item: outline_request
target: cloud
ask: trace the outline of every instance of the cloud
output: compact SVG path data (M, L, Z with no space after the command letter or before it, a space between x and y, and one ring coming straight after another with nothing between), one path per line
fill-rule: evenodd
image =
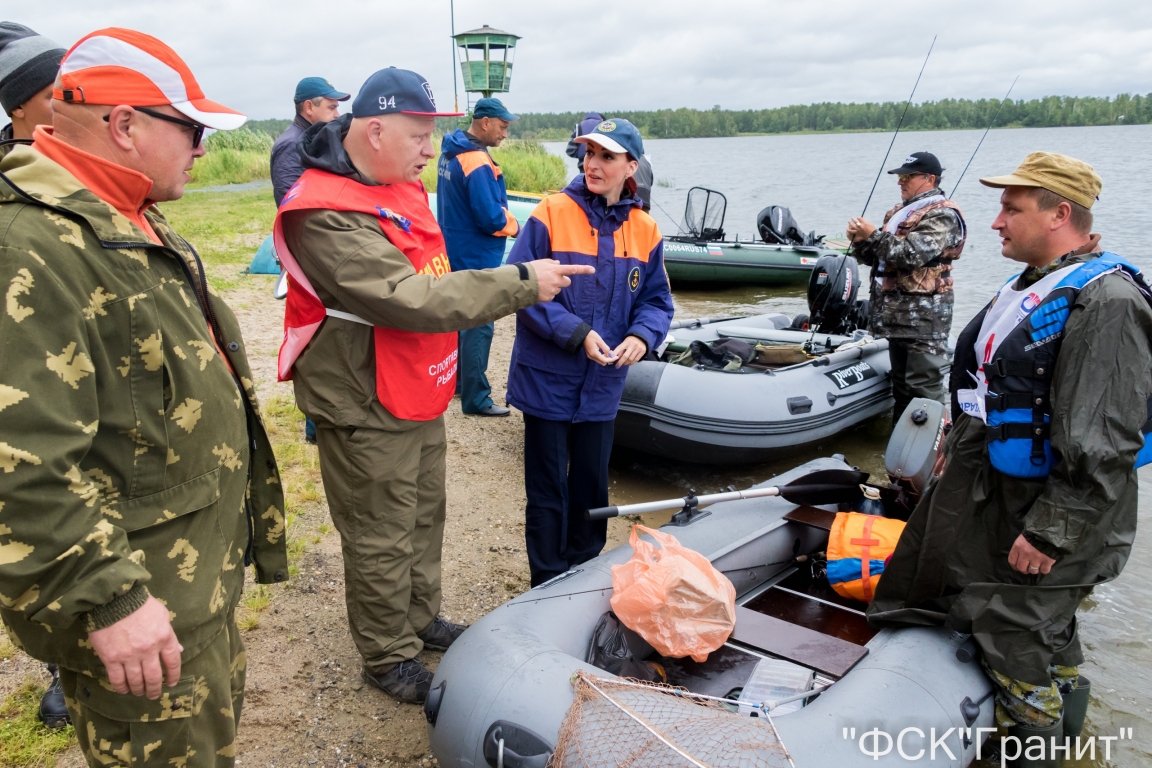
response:
M905 100L934 33L940 35L916 99L1000 97L1017 74L1022 76L1013 97L1028 98L1046 95L1106 95L1147 90L1152 78L1152 6L1120 0L1098 0L1092 4L1063 0L971 0L962 4L899 0L864 3L852 0L734 1L666 0L598 8L567 3L515 0L497 3L457 0L456 31L488 24L520 35L508 104L518 111L568 111L691 107L760 108L825 101ZM321 5L312 0L186 1L103 0L99 3L58 0L24 5L11 17L68 46L85 33L107 26L127 26L159 36L187 60L209 96L257 118L290 116L294 83L306 75L323 75L339 88L354 92L373 70L392 65L419 71L430 80L441 106L451 105L454 73L447 1L415 3L379 0L351 0Z

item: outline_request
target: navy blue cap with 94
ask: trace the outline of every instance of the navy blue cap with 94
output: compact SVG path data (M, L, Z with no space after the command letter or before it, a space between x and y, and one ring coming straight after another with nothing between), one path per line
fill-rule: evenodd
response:
M371 117L390 114L405 114L430 117L457 117L465 114L460 112L438 112L430 85L425 78L412 71L390 67L378 71L367 79L352 103L352 114L354 118Z

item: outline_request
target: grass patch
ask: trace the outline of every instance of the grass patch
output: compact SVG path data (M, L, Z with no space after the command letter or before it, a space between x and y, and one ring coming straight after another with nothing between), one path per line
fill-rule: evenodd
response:
M274 139L269 134L242 129L234 131L220 131L208 137L205 141L206 155L196 161L191 172L191 187L214 186L241 183L270 178L270 154Z
M196 161L190 174L192 178L188 188L207 187L243 183L270 178L270 159L268 154L264 152L223 149L212 151Z
M538 142L508 139L499 147L491 150L492 157L499 164L509 191L540 193L559 190L563 187L566 179L566 168L562 159L549 153ZM429 162L421 178L429 192L435 192L437 187L440 138L434 137L433 143L436 148L436 158Z
M266 400L262 407L265 424L277 461L285 496L285 530L290 579L299 575L299 561L309 548L320 541L333 529L322 518L323 505L322 484L317 448L301 440L304 424L304 415L296 408L293 398L286 396L276 396ZM269 604L251 596L266 588L258 586L250 586L243 600L256 600L261 613ZM267 600L271 600L275 594L269 591ZM291 582L284 587L291 588Z
M240 284L240 271L247 266L261 243L271 232L276 210L270 190L254 190L243 192L221 192L189 193L179 200L161 204L161 209L177 232L193 245L209 268L209 276L217 289L228 289Z
M7 660L13 658L16 654L18 650L9 638L5 631L0 630L0 660Z
M41 724L37 717L39 702L45 690L41 682L30 676L0 706L0 766L18 766L33 768L55 766L56 755L70 747L75 741L73 726L57 729L48 729Z

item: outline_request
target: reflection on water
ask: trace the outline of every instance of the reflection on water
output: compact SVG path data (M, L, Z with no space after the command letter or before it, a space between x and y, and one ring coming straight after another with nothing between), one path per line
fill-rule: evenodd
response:
M654 217L666 233L676 232L689 187L702 184L728 195L727 233L747 238L754 230L756 212L773 203L790 207L801 226L833 237L842 234L847 219L859 213L891 136L883 133L648 141L644 142L659 184L653 189ZM1091 163L1104 179L1103 193L1093 212L1105 247L1124 255L1138 266L1152 269L1152 257L1146 250L1146 203L1152 193L1152 126L994 130L972 164L956 197L970 226L967 245L955 267L956 305L954 333L959 331L1018 268L999 254L999 239L989 227L998 210L999 192L978 185L978 177L1010 172L1029 151L1046 150L1072 155ZM1093 696L1086 733L1114 737L1122 726L1134 728L1134 741L1113 742L1112 765L1134 766L1152 763L1152 542L1146 529L1152 515L1152 466L1140 470L1140 525L1133 554L1121 578L1098 589L1082 608L1080 631L1087 660L1082 670L1093 682ZM892 424L886 416L794 453L789 459L749 466L705 467L619 452L613 456L610 492L612 504L681 496L694 489L701 493L747 487L811 459L840 452L878 480L883 478L883 453ZM804 286L784 288L744 287L703 291L678 288L674 293L677 319L779 312L792 316L806 310ZM946 169L943 188L950 192L979 137L980 131L902 133L887 165L894 168L912 151L929 150L938 155ZM878 224L884 211L898 201L894 178L883 176L866 216ZM650 525L663 523L670 512L649 518ZM548 149L562 156L564 144L550 144ZM1078 765L1106 765L1099 752L1096 761Z

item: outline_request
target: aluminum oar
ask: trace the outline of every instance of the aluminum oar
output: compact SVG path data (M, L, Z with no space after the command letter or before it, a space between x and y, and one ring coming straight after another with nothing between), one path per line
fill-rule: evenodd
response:
M691 495L681 498L589 509L586 514L589 520L602 520L622 515L641 514L676 508L694 508L698 506L743 499L779 496L792 503L810 505L830 504L851 501L860 495L860 485L867 481L868 473L854 470L826 469L812 472L785 485L701 495Z

